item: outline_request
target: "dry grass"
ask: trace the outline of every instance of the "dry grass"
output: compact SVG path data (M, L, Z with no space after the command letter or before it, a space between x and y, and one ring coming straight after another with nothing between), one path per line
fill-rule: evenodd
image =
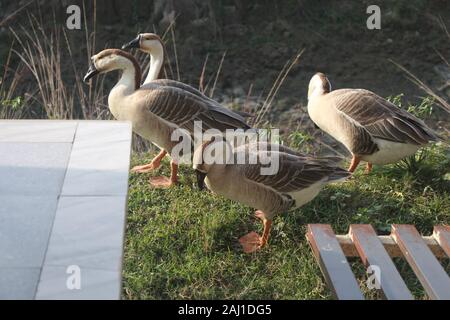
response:
M76 64L80 57L78 52L74 52L65 30L55 22L50 30L44 29L44 24L41 17L28 14L27 25L11 30L18 48L12 50L20 59L22 65L26 67L31 73L36 89L28 94L26 98L38 107L33 110L41 110L41 117L53 119L69 119L73 118L94 119L108 118L107 107L105 101L106 93L104 89L104 77L98 77L87 86L83 83ZM291 60L287 61L277 78L253 121L253 125L257 126L267 121L265 119L279 90L293 66L298 62L301 52ZM88 9L85 1L83 1L83 13L86 49L84 53L88 65L90 57L96 52L96 1L91 2ZM176 17L162 34L163 41L170 46L173 55L175 70L172 69L171 57L166 55L167 62L164 67L164 73L166 78L181 80L181 74L175 33ZM214 96L226 56L226 52L224 52L214 72L206 80L207 55L199 81L199 89L210 97ZM144 72L148 72L150 62L147 54L137 51L136 55L143 68ZM14 96L13 90L18 83L18 79L10 82L8 96ZM88 21L86 11L93 11L92 21ZM73 72L67 73L67 66L68 62ZM8 114L4 117L16 117L16 114Z
M271 88L262 106L258 112L252 124L256 127L262 126L265 116L270 110L273 102L278 92L292 68L298 63L300 58L304 51L304 50L299 51L295 57L291 60L287 61L278 75Z
M14 43L14 40L11 45L4 65L3 66L3 71L0 75L0 119L8 119L15 118L13 119L23 118L26 112L24 106L27 101L22 97L18 96L19 88L23 76L24 66L21 62L15 68L11 66ZM0 21L0 27L6 26L8 22L12 21L16 16L34 1L29 1L7 16Z
M18 118L25 114L34 118L63 119L81 118L86 119L100 119L108 117L103 86L104 77L100 76L87 87L83 82L75 63L83 57L74 55L74 51L64 28L56 23L55 15L53 15L53 25L47 29L39 10L39 15L35 15L28 13L25 25L10 29L16 44L11 50L20 60L17 70L11 70L9 66L10 56L8 59L3 77L2 86L8 86L8 89L2 88L0 90L2 101L7 101L13 96L22 93L15 91L19 85L26 89L20 91L25 92L24 96L28 110L22 110L20 115L15 112L2 112L2 118ZM93 21L88 21L86 14L86 6L84 1L83 6L86 48L85 54L88 62L95 49L96 1L92 2L94 10ZM31 84L20 78L21 72L16 72L25 66L31 75L33 84ZM72 69L73 73L67 71L68 62ZM89 24L93 24L93 32L89 31ZM7 79L10 74L13 79Z
M18 86L21 81L24 67L21 62L15 69L10 66L12 57L13 49L14 42L10 48L6 61L5 65L3 67L4 69L0 79L0 119L19 119L24 117L25 111L23 107L23 98L17 95L18 90Z
M45 32L41 27L40 23L35 16L29 15L28 26L20 28L21 33L20 37L16 30L10 29L19 45L22 50L21 52L14 50L17 55L28 68L36 82L38 89L37 95L31 97L45 110L45 114L51 119L65 119L72 118L74 113L74 97L69 89L63 81L61 37L59 30L55 30L48 35Z
M203 65L200 77L199 78L199 90L211 98L213 98L220 74L222 70L224 61L226 56L226 50L222 55L221 59L215 72L214 71L215 76L210 78L206 81L206 75L207 65L209 57L209 52L206 56ZM208 89L211 85L211 81L213 81L212 86L209 91L209 93L207 93Z
M448 113L450 113L450 105L448 97L438 93L439 89L438 90L434 90L428 85L404 67L395 61L389 60L407 74L408 78L428 95L434 98L439 106ZM450 34L447 27L445 23L441 17L439 17L438 21L449 42L450 42ZM438 55L450 70L450 64L447 58L444 57L444 55L438 52ZM448 87L450 84L448 81L443 88Z

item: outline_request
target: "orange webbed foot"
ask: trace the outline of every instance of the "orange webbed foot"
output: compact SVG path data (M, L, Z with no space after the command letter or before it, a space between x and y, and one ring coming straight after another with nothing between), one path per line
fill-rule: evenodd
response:
M268 239L272 223L272 220L266 218L266 214L260 210L256 210L254 216L262 221L264 227L263 236L259 236L256 232L252 232L240 238L239 241L242 246L245 253L251 253L261 249L267 244Z
M240 238L239 241L245 253L251 253L256 251L260 249L261 247L261 237L255 232L251 232L246 235Z
M139 166L136 166L131 169L131 172L140 173L146 173L159 168L161 164L161 160L165 157L167 153L165 150L161 150L159 154L148 164Z
M162 176L158 176L160 177L151 177L150 179L150 183L153 187L158 188L169 188L176 185L176 181L173 181L172 179Z
M152 161L152 163L144 165L132 167L131 172L136 173L145 173L158 169L160 165L159 163L153 163Z

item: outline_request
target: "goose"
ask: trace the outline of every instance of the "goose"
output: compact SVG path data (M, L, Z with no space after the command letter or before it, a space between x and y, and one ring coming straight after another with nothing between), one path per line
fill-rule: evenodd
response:
M144 86L150 83L154 83L155 81L164 85L169 85L178 87L206 100L213 104L220 105L216 101L205 95L200 91L184 83L178 81L167 79L161 79L163 75L163 67L165 60L166 51L165 46L161 38L157 34L151 33L142 33L137 35L137 37L122 46L122 50L136 48L148 54L150 58L150 67L147 75L143 83ZM233 111L245 117L253 116L245 112L237 111Z
M178 81L167 79L161 79L163 75L163 68L166 53L165 46L161 38L157 34L151 33L141 33L135 38L122 46L122 50L136 48L150 55L150 67L142 86L145 86L152 83L164 86L170 86L179 88L188 92L206 101L208 104L217 106L219 108L223 108L219 103L205 95L201 92L193 87ZM163 149L149 164L137 166L131 169L132 172L145 173L156 169L155 163L159 164L161 160L167 154ZM252 115L246 112L234 111L236 113L245 118L252 117Z
M177 129L182 141L190 141L194 128L194 121L201 121L203 131L213 128L222 132L228 129L250 129L243 117L222 106L211 103L181 88L153 82L145 86L140 87L141 75L140 67L134 56L120 49L106 49L93 56L91 60L91 64L84 78L85 83L98 74L118 70L122 71L122 76L110 92L108 98L108 106L114 117L119 120L131 121L134 132L153 143L162 150L158 156L151 163L153 169L159 168L161 159L168 153L172 155L170 177L157 177L150 180L151 184L156 187L169 187L174 185L178 182L177 174L180 157L173 155L171 150L180 142L171 140L172 135Z
M382 165L396 162L415 153L418 149L432 141L440 140L437 134L422 121L411 114L399 108L392 103L370 91L363 89L342 89L331 91L331 84L324 73L316 73L310 80L308 91L308 113L312 121L321 129L333 137L345 146L353 156L348 171L354 172L361 160L367 162L365 173L370 173L374 164Z
M267 244L273 217L278 214L300 207L312 200L326 184L343 180L349 177L352 173L338 167L338 161L337 157L317 158L301 154L286 147L272 143L254 142L246 144L233 148L225 141L212 139L201 144L194 152L193 167L197 175L198 188L203 190L205 183L209 191L257 209L254 215L263 222L263 233L260 237L255 231L241 237L239 241L245 253L250 253L262 248ZM278 162L278 169L273 172L262 173L263 162L249 162L250 156L261 158L267 155L277 155L272 159ZM215 161L205 161L207 154L215 153ZM246 161L236 162L240 157Z

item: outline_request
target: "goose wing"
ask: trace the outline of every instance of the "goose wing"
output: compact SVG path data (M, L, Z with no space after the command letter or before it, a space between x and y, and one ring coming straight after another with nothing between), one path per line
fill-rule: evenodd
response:
M194 128L194 121L202 121L202 129L205 130L214 128L224 132L227 129L236 129L241 128L246 129L250 128L246 123L243 117L224 107L213 104L206 100L178 87L168 86L163 86L157 83L151 83L140 88L137 92L144 107L157 116L167 121L175 124L192 132Z
M307 155L303 153L293 149L285 145L273 143L262 141L256 142L248 142L242 145L236 147L234 150L235 153L239 153L244 152L247 154L250 152L261 152L271 151L284 153L301 157L306 157ZM322 157L338 162L342 160L342 159L338 157Z
M176 87L186 91L203 99L209 100L213 102L215 102L215 101L207 96L203 93L197 89L191 86L179 81L168 79L156 79L147 84L143 84L142 86L144 89L146 85L158 85L172 87Z
M197 89L185 83L174 80L168 79L156 79L148 84L144 84L142 87L143 89L147 85L157 85L169 87L175 87L181 89L190 93L204 100L209 104L217 107L220 109L224 109L230 111L235 115L238 115L243 118L250 118L255 116L246 112L233 110L233 111L227 108L223 107L220 103L209 97Z
M408 143L417 145L421 145L438 139L437 135L420 120L404 110L397 107L392 103L370 91L361 89L342 89L333 91L328 94L332 97L335 108L341 112L352 121L357 128L354 130L365 130L370 136L390 141L402 143Z
M260 161L256 164L251 164L237 165L241 175L250 181L261 184L274 190L281 193L286 193L303 190L317 182L323 181L323 182L343 179L351 175L349 172L336 166L334 159L322 159L303 156L299 156L282 152L278 152L272 151L278 155L279 163L279 169L275 174L267 175L261 174L261 169L268 166L260 163ZM259 151L257 156L265 157Z
M206 95L197 89L191 86L181 82L175 80L167 79L158 79L151 82L164 86L175 87L176 87L186 91L207 101L207 102L220 108L224 108L221 104ZM251 114L246 112L234 110L232 112L241 116L241 117L248 118L253 117L255 116ZM230 110L226 108L225 108L225 109Z

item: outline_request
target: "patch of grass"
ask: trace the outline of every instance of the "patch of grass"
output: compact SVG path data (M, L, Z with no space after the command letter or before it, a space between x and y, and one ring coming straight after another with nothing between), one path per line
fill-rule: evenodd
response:
M130 299L327 299L332 297L323 281L319 268L305 239L306 223L330 223L338 234L346 234L351 223L371 223L379 234L388 234L392 223L414 224L422 234L429 235L434 225L450 222L450 212L449 149L442 144L432 148L423 165L428 168L414 176L396 165L375 167L372 174L364 176L362 166L352 179L344 183L327 186L312 202L297 210L276 217L268 247L261 251L250 255L244 254L239 247L238 238L250 231L262 232L262 225L252 217L252 209L207 192L201 192L194 188L195 176L189 167L181 167L181 184L170 190L152 189L148 183L149 174L132 174L130 182L128 219L124 268L124 298ZM417 298L423 298L425 293L404 259L397 259L396 263L407 284ZM363 287L366 277L364 268L358 259L352 259L352 267ZM152 155L133 155L133 165L150 161ZM166 158L160 171L152 174L168 174L168 162ZM368 297L377 297L378 293L366 291ZM444 267L450 272L448 259L443 261Z

